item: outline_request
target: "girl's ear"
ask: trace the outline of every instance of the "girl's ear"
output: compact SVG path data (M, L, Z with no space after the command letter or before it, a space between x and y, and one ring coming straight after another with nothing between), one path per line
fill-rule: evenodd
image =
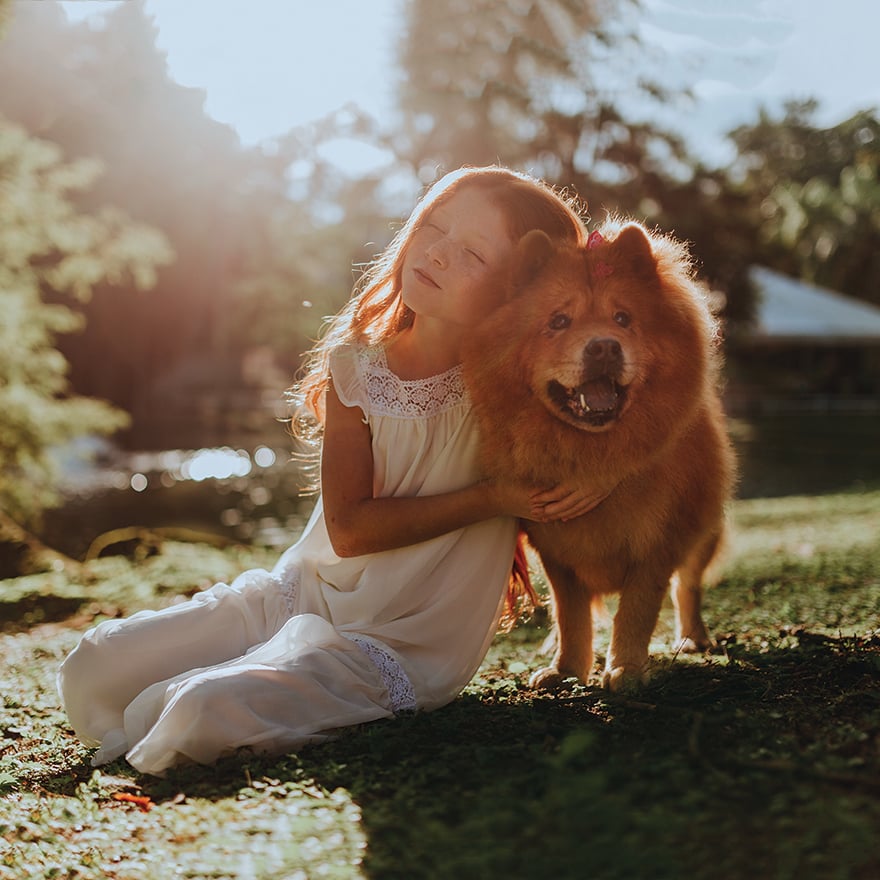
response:
M636 224L629 224L622 229L612 243L618 260L627 264L630 270L642 274L656 275L656 265L649 238L642 228Z
M534 229L524 235L518 243L514 259L515 260L514 277L516 284L520 287L534 279L549 260L553 253L554 247L553 243L547 234L539 229Z

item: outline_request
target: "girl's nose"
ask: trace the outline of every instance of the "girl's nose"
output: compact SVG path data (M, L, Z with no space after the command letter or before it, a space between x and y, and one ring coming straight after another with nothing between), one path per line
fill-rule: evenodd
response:
M448 256L445 241L439 240L434 242L427 248L426 255L431 263L441 268L447 266Z

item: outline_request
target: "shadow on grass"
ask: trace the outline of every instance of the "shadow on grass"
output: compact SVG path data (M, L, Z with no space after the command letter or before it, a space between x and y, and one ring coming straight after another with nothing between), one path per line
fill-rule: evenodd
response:
M85 597L74 597L50 595L26 595L14 601L0 601L0 632L7 633L29 632L35 626L47 623L66 621L73 617L89 600Z
M237 798L246 780L271 780L273 785L314 785L327 792L342 788L359 806L368 847L361 870L372 878L602 878L830 878L866 878L880 875L876 830L880 821L880 637L839 639L792 631L770 646L739 644L730 636L717 657L661 663L652 682L634 698L617 698L594 688L577 687L556 696L535 694L509 675L439 711L370 724L329 743L280 760L240 755L209 767L186 767L165 779L142 778L139 785L155 802L170 801L183 790L188 797ZM79 767L60 786L76 787Z

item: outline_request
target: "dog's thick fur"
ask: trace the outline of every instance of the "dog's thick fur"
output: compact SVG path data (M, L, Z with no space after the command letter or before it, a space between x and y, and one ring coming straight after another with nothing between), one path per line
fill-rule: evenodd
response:
M677 637L685 650L706 649L712 642L701 616L702 579L723 538L725 506L734 485L734 463L717 389L719 361L716 326L684 246L672 238L649 233L640 224L609 221L584 247L554 245L541 231L529 232L520 242L499 304L470 334L464 353L465 377L481 429L483 466L489 475L542 487L565 483L611 492L595 510L567 522L525 523L529 540L539 553L552 588L556 649L551 666L534 673L532 684L551 689L572 675L586 682L594 663L591 607L602 594L620 593L603 680L613 691L640 683L646 676L649 642L671 580L677 616Z

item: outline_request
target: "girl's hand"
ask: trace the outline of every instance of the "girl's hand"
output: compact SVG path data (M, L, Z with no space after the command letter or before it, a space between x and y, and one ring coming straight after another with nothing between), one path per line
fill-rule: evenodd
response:
M496 508L500 514L538 522L567 521L588 512L593 509L609 495L611 490L586 489L582 488L573 489L562 485L546 490L538 490L518 484L490 480L485 483L494 496Z
M543 490L533 493L530 498L533 514L525 518L541 522L569 521L592 510L604 501L610 493L610 489L597 489L580 487L574 488L560 485L548 490Z
M492 479L486 479L479 484L488 495L490 508L495 516L509 516L520 519L538 519L539 509L532 501L535 491L533 487L529 487L522 484Z

